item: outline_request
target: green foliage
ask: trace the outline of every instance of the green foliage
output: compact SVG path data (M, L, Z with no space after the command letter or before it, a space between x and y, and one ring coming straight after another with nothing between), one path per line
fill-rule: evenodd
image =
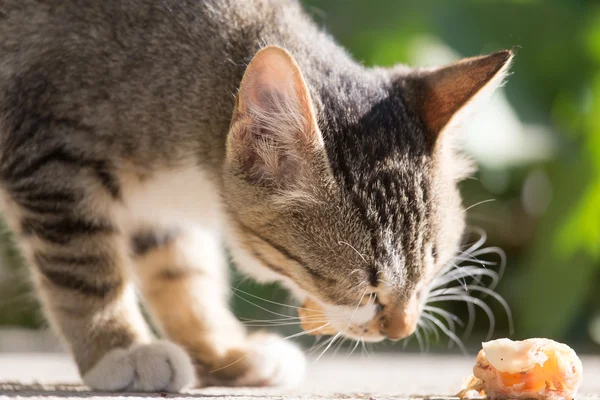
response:
M580 156L590 161L587 166L589 170L586 175L590 176L588 186L581 196L580 200L569 216L564 226L560 229L556 245L563 254L572 254L579 249L593 255L596 259L600 258L600 73L598 73L591 84L591 105L585 116L583 139L584 150ZM597 36L598 45L600 48L600 36Z
M594 290L598 288L597 272L600 267L600 73L596 72L590 76L580 89L584 94L584 101L577 101L567 94L560 98L554 110L554 117L563 128L567 129L566 148L554 162L555 169L554 180L556 197L552 208L541 225L539 234L530 256L531 267L523 277L527 294L523 299L520 322L523 332L527 335L544 334L561 337L573 329L573 324L584 316L586 304L593 301ZM595 18L588 18L588 25L583 25L581 37L590 60L596 67L600 66L600 32L597 13Z

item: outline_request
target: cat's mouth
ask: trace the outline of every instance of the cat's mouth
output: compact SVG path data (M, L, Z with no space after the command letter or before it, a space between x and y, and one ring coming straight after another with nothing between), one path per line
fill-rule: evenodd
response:
M307 334L316 336L325 335L343 336L352 339L373 342L381 341L385 339L398 340L412 335L416 328L418 322L420 311L418 296L415 296L405 304L397 306L389 305L383 306L374 295L366 302L356 307L347 307L325 304L308 297L298 311L302 327Z
M386 336L383 331L383 322L378 314L379 306L375 301L368 302L355 308L326 305L307 297L302 307L298 309L302 329L308 334L316 336L325 335L343 336L352 339L370 342L376 342L384 340Z

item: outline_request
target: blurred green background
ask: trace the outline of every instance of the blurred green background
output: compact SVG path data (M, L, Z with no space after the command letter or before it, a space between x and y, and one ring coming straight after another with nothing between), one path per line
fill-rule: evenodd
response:
M467 152L477 160L480 168L474 179L463 182L462 189L466 206L478 204L469 210L469 224L487 232L486 246L496 246L505 250L507 262L506 271L497 291L510 304L514 317L514 338L548 337L567 342L579 351L598 353L600 346L600 2L579 0L547 1L524 0L506 1L487 1L305 0L307 11L359 60L368 65L432 65L506 48L514 48L517 54L507 83L462 130L460 139ZM10 234L2 235L0 282L0 327L42 328L43 322L27 283L27 274L10 242ZM272 312L295 315L295 310L246 296L232 298L234 308L242 318L276 319ZM233 285L253 294L283 303L291 302L285 291L274 286L260 287L236 276ZM508 335L508 318L500 304L489 296L483 299L492 309L496 317L495 338ZM476 349L490 327L486 315L478 310L473 335L464 340ZM463 304L454 302L443 306L467 322L469 309ZM423 343L428 335L432 351L446 351L447 340L435 345L435 334L421 331ZM375 346L377 352L401 349L401 345L384 344ZM298 326L278 327L290 335L299 331ZM481 255L481 260L498 261L497 254ZM408 350L419 350L417 340L410 340Z

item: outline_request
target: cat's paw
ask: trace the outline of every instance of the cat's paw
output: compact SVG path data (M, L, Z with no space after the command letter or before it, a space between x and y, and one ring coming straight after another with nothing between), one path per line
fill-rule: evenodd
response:
M157 341L150 344L137 345L127 349L115 349L106 354L96 365L83 376L83 381L93 389L105 391L135 391L146 392L159 391L176 392L192 385L195 380L195 371L190 358L185 351L178 346L168 341Z
M250 337L251 346L248 356L251 366L245 375L241 376L237 384L246 385L276 386L285 387L290 387L298 385L304 378L306 371L306 360L302 351L295 345L274 334L258 333Z
M258 333L250 336L247 345L243 351L239 349L231 352L228 358L228 364L221 371L224 375L228 375L225 379L221 378L210 383L221 385L234 386L261 386L294 387L303 380L306 370L306 361L303 353L298 347L276 335L264 333Z

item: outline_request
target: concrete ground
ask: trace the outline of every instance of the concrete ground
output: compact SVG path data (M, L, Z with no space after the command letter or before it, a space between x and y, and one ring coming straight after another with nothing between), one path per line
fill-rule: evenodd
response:
M475 357L397 354L393 355L362 356L322 358L318 362L310 361L307 379L302 386L293 390L216 388L193 390L180 395L154 394L94 393L80 386L76 370L68 356L56 353L34 354L0 354L0 398L14 399L18 398L37 399L91 399L102 398L134 400L144 397L163 397L176 398L205 397L211 400L230 399L274 400L279 399L345 399L349 398L370 399L410 399L426 397L449 398L458 391L463 380L470 373ZM577 399L600 399L600 357L582 357L584 368L584 380Z

